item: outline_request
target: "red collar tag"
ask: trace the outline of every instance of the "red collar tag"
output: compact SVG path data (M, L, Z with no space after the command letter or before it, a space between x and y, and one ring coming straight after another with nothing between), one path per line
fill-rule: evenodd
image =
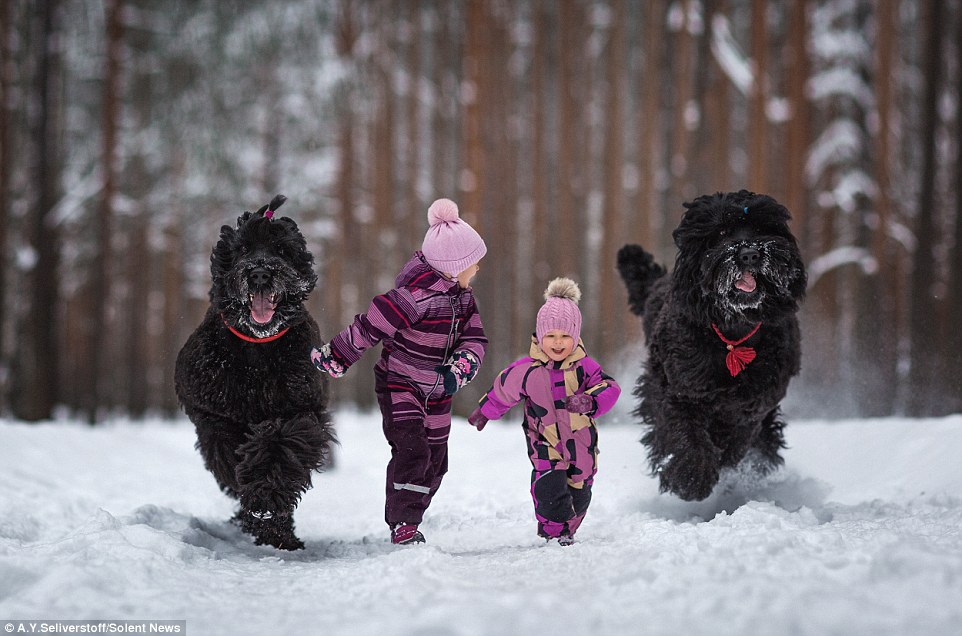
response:
M761 325L760 321L747 335L736 341L729 340L723 335L718 327L713 322L711 326L720 339L726 344L728 351L726 358L726 365L732 377L737 376L751 362L756 358L756 351L750 347L738 346L756 334Z

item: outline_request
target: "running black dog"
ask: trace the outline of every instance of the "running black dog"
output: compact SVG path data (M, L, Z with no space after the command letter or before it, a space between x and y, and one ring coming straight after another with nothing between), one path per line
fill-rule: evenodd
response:
M175 388L181 404L196 427L198 450L223 491L241 503L233 520L258 543L292 551L305 546L294 533L292 514L303 493L311 486L311 474L327 465L335 438L328 407L327 381L314 367L307 352L321 341L318 326L303 304L317 282L312 256L295 222L287 217L274 218L274 211L287 199L280 194L255 213L243 212L234 228L224 225L211 257L210 306L202 323L187 340L176 361Z
M641 400L635 412L649 428L641 441L647 446L651 471L659 476L661 492L671 492L686 500L702 500L710 495L723 469L742 464L763 475L784 463L779 453L785 443L778 405L786 393L789 381L800 370L800 335L796 312L805 292L807 278L795 238L788 227L789 211L771 197L744 191L701 196L690 203L673 237L679 251L671 275L639 245L626 245L618 253L618 269L628 289L630 310L642 317L649 356L634 393Z

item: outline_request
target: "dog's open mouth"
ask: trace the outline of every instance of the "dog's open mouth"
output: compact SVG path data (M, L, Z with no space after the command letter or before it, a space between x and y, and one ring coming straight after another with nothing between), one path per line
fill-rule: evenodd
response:
M746 293L753 293L757 287L757 283L752 273L745 270L738 279L734 283L734 287L739 290Z
M274 316L277 300L276 295L263 292L256 292L249 295L251 319L258 324L265 324L270 322Z

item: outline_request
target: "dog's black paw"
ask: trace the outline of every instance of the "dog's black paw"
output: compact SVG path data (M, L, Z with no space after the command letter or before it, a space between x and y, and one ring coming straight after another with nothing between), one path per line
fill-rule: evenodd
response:
M661 492L670 492L686 501L700 501L708 497L718 482L720 474L718 456L718 451L713 448L692 448L682 456L677 455L671 458L659 471Z
M253 537L256 545L270 545L278 549L291 551L305 549L305 544L295 535L293 520L290 514L272 513L242 509L230 520L243 531Z

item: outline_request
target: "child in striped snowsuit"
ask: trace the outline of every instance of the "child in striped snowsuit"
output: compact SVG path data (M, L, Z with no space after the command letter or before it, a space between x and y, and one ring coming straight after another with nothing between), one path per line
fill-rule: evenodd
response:
M538 523L538 534L548 540L557 539L561 545L571 545L590 503L593 478L597 470L597 433L595 418L605 414L614 406L620 394L620 387L586 352L580 338L582 318L577 304L580 299L580 290L572 280L559 278L550 282L545 294L546 302L539 312L528 356L516 361L500 373L493 386L481 399L478 407L469 417L469 422L480 431L490 419L499 419L517 403L524 401L524 424L529 458L532 464L531 491Z
M313 349L311 356L317 368L339 378L370 347L383 342L383 352L375 367L375 388L383 422L383 430L392 450L387 469L385 519L391 529L391 541L396 544L421 543L425 537L417 529L447 470L447 444L451 422L452 395L475 377L483 359L487 341L470 284L486 251L485 243L474 229L461 219L455 202L440 198L428 208L429 227L420 251L416 252L397 276L395 288L373 299L367 313L357 315L353 323L320 349Z

